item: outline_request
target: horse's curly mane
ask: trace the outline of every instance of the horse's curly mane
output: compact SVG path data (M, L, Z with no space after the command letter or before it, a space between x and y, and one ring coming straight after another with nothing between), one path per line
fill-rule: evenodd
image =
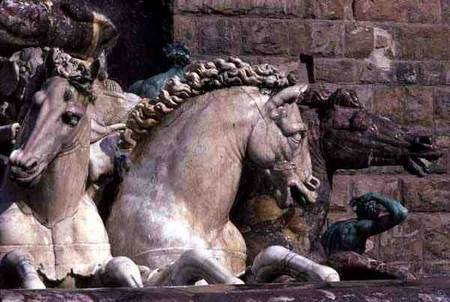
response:
M145 99L135 106L128 116L127 124L127 128L131 130L133 139L138 140L140 136L148 133L151 129L160 124L164 117L184 103L187 99L204 94L211 91L236 86L254 86L263 89L268 89L272 91L276 91L295 84L295 78L292 74L286 75L280 72L273 66L267 64L257 65L251 65L242 61L239 58L231 57L226 60L222 59L206 62L198 62L193 64L185 74L183 79L175 77L167 81L156 100Z

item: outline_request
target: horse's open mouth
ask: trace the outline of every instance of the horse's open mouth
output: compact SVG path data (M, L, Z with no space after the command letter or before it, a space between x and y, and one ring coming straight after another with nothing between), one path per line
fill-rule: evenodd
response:
M10 171L10 177L14 182L23 187L30 187L34 186L37 182L39 182L43 169L42 170L42 165L37 165L31 169L26 170L18 166L12 165Z

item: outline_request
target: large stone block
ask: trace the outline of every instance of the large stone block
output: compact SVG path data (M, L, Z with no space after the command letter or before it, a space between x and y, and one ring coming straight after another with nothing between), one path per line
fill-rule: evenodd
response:
M375 41L374 28L370 26L360 25L356 23L346 24L345 31L345 56L355 58L368 58L374 49Z
M426 214L421 216L424 226L424 259L427 261L445 261L450 259L450 213L436 213L434 214Z
M391 68L387 69L381 67L368 60L359 61L357 65L357 75L356 77L361 84L375 84L386 83L384 84L390 83L394 81L393 76L393 71Z
M423 26L413 25L402 25L397 28L395 36L398 58L406 60L420 60L424 59L441 60L450 60L450 47L448 47L450 39L450 31L448 26L436 25Z
M288 28L287 24L283 21L266 19L246 19L242 21L242 46L244 54L269 55L287 55L289 51Z
M353 19L352 4L352 0L305 0L308 4L306 17L315 19L343 20L341 19L349 20Z
M390 230L381 234L380 243L380 260L387 262L401 261L418 262L423 260L423 244L422 237L423 239L421 216L416 214L409 214L407 219L402 223Z
M344 41L342 34L344 30L344 23L339 23L327 21L312 21L307 23L309 31L309 41L310 43L308 49L309 54L317 56L335 57L343 55L344 51Z
M445 23L450 24L450 0L441 0L442 19L442 22Z
M333 187L331 197L330 209L333 211L348 211L348 205L351 199L350 190L350 184L351 176L343 175L336 175L333 180Z
M187 46L194 55L198 53L198 40L196 23L195 18L191 16L187 16L175 15L173 20L174 24L173 23L174 33L174 40L182 43Z
M230 0L176 0L175 5L176 12L181 13L196 13L226 15L236 16L239 15L251 15L267 17L285 18L290 17L303 17L306 12L306 4L304 0L246 0L242 1Z
M397 176L372 175L356 175L352 177L352 182L351 193L352 197L357 197L369 192L376 192L380 193L397 200L401 200L400 184Z
M435 277L440 276L449 276L450 274L450 261L425 261L424 264L424 275L427 276L431 276Z
M240 42L241 38L240 23L239 21L231 18L200 18L198 20L199 50L200 54L215 55L235 55L240 53Z
M450 127L450 87L448 88L436 88L435 92L434 101L434 111L435 123L437 127Z
M441 19L441 8L439 0L394 0L384 1L362 0L355 0L353 5L354 9L354 16L356 20L363 21L393 21L400 22L423 23L438 23Z
M299 57L301 53L302 54L310 53L309 47L310 43L310 27L305 24L305 22L301 22L297 20L293 21L287 21L289 36L289 47L290 55Z
M450 211L450 178L447 176L432 176L424 178L420 178L413 176L402 176L401 179L403 195L403 198L405 205L409 210L417 212L441 212Z
M355 61L346 59L331 59L319 58L314 61L314 78L316 82L346 83L353 83L357 80L355 79L356 73L356 66Z
M412 86L408 86L406 87L376 87L374 94L374 111L379 114L381 114L405 125L423 128L431 128L433 125L433 89L428 87Z

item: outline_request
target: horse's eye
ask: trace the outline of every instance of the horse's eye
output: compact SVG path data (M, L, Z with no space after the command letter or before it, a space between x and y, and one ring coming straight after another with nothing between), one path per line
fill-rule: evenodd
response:
M68 102L74 98L74 95L72 91L70 90L66 90L64 93L64 101L67 102Z
M76 127L81 119L81 116L73 112L67 111L62 115L62 119L64 123L72 127Z

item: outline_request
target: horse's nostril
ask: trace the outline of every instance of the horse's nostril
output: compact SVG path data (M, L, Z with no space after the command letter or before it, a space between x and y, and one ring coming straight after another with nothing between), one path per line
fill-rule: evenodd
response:
M37 165L37 161L35 160L33 160L27 163L25 168L28 169L34 169Z

